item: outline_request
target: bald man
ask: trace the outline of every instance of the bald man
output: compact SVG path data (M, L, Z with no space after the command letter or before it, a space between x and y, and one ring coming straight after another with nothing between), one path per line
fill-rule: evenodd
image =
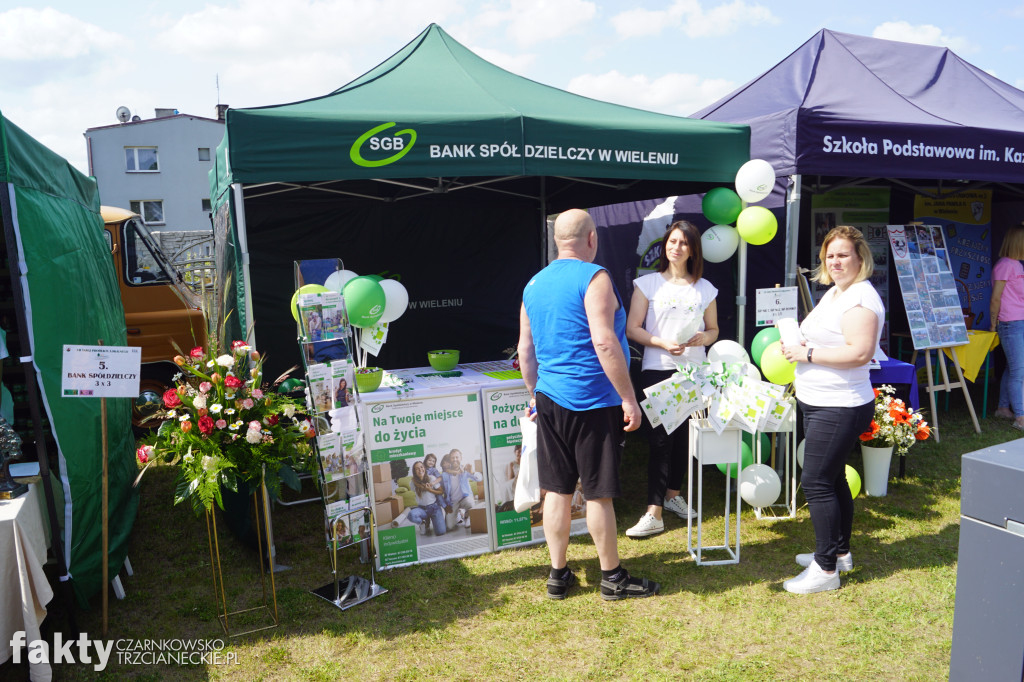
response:
M530 416L538 425L538 465L541 488L547 491L543 505L543 524L551 561L547 597L562 600L577 583L576 575L568 568L566 554L570 532L572 497L579 479L586 502L587 525L597 550L602 572L600 594L606 600L653 596L660 590L659 583L631 576L619 562L616 523L612 499L620 495L619 470L626 432L639 428L641 415L628 374L628 352L623 304L606 269L592 263L597 251L598 235L593 221L587 212L574 208L559 215L554 224L554 235L558 257L532 279L524 289L518 355L524 380L531 393Z

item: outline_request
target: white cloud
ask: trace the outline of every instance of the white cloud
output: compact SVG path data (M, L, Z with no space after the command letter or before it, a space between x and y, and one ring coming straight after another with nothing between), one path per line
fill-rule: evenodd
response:
M460 35L470 35L475 42L479 42L478 34L482 31L492 32L504 27L507 37L521 47L528 47L547 41L578 33L597 15L597 4L584 0L509 0L506 8L498 8L493 5L486 6L459 28Z
M614 70L603 74L588 74L575 77L568 83L567 90L596 99L667 114L686 116L716 101L736 88L735 83L721 79L704 79L694 74L671 73L652 79L642 74L626 75Z
M40 10L29 8L16 8L0 14L0 58L16 61L28 61L79 58L98 52L120 49L124 46L123 38L117 34L50 8Z
M627 10L611 18L611 24L621 38L628 38L658 35L665 29L680 30L690 38L714 37L732 34L744 25L775 24L778 20L767 7L738 0L708 9L704 8L699 0L677 0L665 10L655 11L640 9Z
M203 9L176 19L165 18L158 40L161 45L178 53L199 57L230 56L271 60L282 54L304 54L319 50L346 53L361 51L382 44L396 49L432 23L441 23L462 13L460 0L421 0L413 4L402 0L376 0L372 2L357 0L288 0L240 0L237 4L219 6L208 4ZM390 54L386 47L382 54Z
M967 53L976 49L967 39L949 35L944 33L941 28L928 24L913 25L905 21L884 22L873 30L872 36L876 38L934 46L947 47L959 53Z

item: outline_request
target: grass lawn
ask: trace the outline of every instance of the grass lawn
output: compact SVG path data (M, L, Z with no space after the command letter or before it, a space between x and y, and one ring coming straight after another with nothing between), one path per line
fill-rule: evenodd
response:
M744 504L740 564L697 567L687 553L686 523L669 517L665 533L637 542L622 534L642 513L646 471L646 443L631 436L623 468L625 495L616 502L622 563L634 573L663 583L661 597L608 603L600 600L597 556L589 537L573 538L568 555L583 584L563 603L544 598L548 556L544 545L381 572L377 578L389 593L343 612L308 592L330 581L320 503L274 508L274 525L279 562L292 568L276 575L280 627L226 641L238 664L177 666L112 664L101 674L84 665L57 665L54 679L253 680L600 680L673 678L700 680L935 680L948 676L954 605L959 528L960 455L1020 436L1005 420L983 419L983 434L976 435L961 398L953 395L949 411L940 412L942 442L916 444L907 459L905 478L891 481L887 498L857 498L852 549L856 566L838 591L804 596L786 594L780 582L797 574L794 554L813 550L813 530L805 505L794 520L758 521ZM174 468L162 467L146 473L130 553L136 576L124 580L127 599L110 601L110 639L222 638L213 595L205 522L183 506L172 506ZM224 534L221 544L226 579L236 599L259 590L256 554ZM705 473L705 532L716 544L722 536L723 476L710 466ZM79 613L80 624L95 638L100 638L100 597L89 612ZM351 548L342 553L343 574L368 572ZM850 461L861 470L859 452Z

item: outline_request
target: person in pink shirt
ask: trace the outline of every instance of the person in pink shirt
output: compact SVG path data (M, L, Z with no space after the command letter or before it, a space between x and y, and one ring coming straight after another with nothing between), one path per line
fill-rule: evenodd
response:
M1007 359L1007 367L1001 379L999 405L995 413L997 417L1013 419L1012 427L1024 432L1024 357L1024 265L1021 261L1024 257L1024 226L1011 228L1004 238L999 254L999 259L992 270L992 292L990 304L991 330L997 332Z

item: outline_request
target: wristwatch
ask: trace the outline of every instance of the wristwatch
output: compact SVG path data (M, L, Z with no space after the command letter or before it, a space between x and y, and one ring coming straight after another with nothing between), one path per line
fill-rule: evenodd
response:
M812 356L813 354L813 348L809 348L807 352L807 362L811 364L813 364Z

